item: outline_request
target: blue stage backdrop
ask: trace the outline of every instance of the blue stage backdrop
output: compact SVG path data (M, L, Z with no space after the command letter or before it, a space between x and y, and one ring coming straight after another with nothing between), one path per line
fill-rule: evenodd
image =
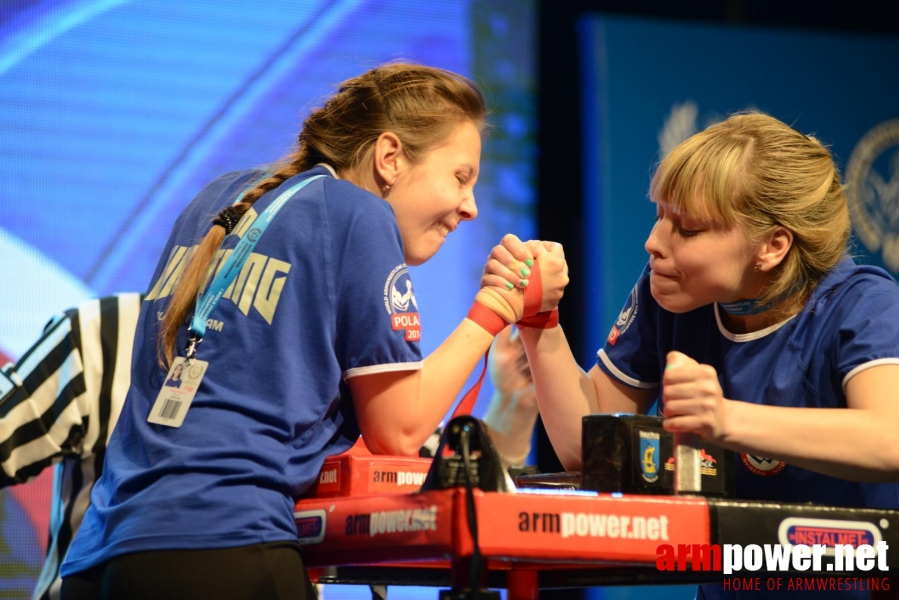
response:
M654 165L669 149L693 133L739 110L756 109L780 119L829 145L837 158L848 189L856 232L854 252L858 260L883 266L895 276L899 274L899 81L895 73L899 50L898 38L702 24L600 15L583 18L579 25L583 83L585 215L586 256L588 277L585 328L589 333L579 355L585 368L591 366L648 258L643 246L656 214L647 196Z
M0 3L0 259L0 361L18 359L52 315L87 298L122 291L145 290L174 219L206 181L226 171L271 162L289 152L306 114L342 80L386 61L405 59L462 72L483 85L493 109L492 128L483 148L481 179L475 190L481 216L453 233L435 259L412 271L424 326L423 349L429 353L468 312L489 250L507 232L534 238L535 74L533 1L295 0L236 2L141 0L31 0ZM27 597L36 578L46 537L49 486L24 485L0 494L0 597ZM485 389L476 413L482 413L491 390Z

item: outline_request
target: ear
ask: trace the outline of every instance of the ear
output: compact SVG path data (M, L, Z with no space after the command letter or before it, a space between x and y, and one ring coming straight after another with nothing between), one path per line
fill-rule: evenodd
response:
M395 133L388 131L380 135L374 145L373 157L375 173L379 179L378 184L379 188L385 185L393 186L399 174L405 167L407 162L402 143Z
M785 227L777 226L766 238L762 243L756 255L756 264L761 265L759 270L763 272L769 272L782 262L792 245L793 239L793 232Z

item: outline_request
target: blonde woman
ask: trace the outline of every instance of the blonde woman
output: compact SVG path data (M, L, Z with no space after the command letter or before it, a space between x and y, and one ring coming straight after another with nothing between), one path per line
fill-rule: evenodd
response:
M657 220L644 246L650 261L636 284L593 367L586 374L577 366L561 329L525 329L521 332L535 383L540 413L557 454L569 470L581 465L581 416L603 412L647 413L657 398L667 431L691 433L736 452L736 488L739 498L899 509L899 349L899 286L883 269L856 265L846 254L851 222L845 192L830 152L816 140L767 115L738 114L695 135L672 150L657 167L648 195L657 208ZM499 261L508 260L521 244L507 243L491 253ZM699 598L729 597L719 586L701 586Z

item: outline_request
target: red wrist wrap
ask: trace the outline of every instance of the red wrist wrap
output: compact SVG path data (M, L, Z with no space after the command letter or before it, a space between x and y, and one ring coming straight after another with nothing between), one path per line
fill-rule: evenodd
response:
M475 301L467 314L468 318L494 336L501 332L509 324L497 314L479 302ZM465 394L453 412L452 417L470 414L476 402L486 373L487 359L489 352L489 347L485 354L483 367L478 380Z
M495 336L510 324L480 302L475 300L466 317L494 336ZM483 367L479 379L471 389L466 392L454 411L452 416L466 415L471 413L480 391L482 383L486 373L487 359L489 352L489 348L485 354Z
M542 279L539 266L535 263L530 272L528 286L523 290L524 302L523 317L525 318L534 316L538 313L542 302Z
M516 323L519 328L524 327L547 329L553 328L559 325L558 307L550 311L542 312L530 317L523 318Z
M488 308L479 302L475 301L467 314L467 318L474 322L492 335L495 336L505 328L508 324L505 320Z
M535 265L531 270L528 286L524 290L524 317L517 322L517 326L548 329L558 326L559 321L557 308L550 311L538 312L542 302L542 281L539 268ZM482 304L475 300L466 317L494 336L503 330L508 324L504 319ZM484 364L478 381L462 398L453 413L453 417L463 414L470 414L475 404L486 372L489 349L485 355Z
M542 302L542 279L538 265L535 264L531 271L528 287L524 288L524 306L523 317L515 324L519 327L526 327L547 329L555 327L559 324L558 311L557 307L551 311L538 312Z

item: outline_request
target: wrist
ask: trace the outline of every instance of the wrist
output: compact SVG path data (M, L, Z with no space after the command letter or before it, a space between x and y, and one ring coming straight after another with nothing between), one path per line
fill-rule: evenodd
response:
M501 318L508 324L514 323L520 316L520 312L516 312L511 302L497 289L490 287L484 287L478 291L475 298L475 302L480 304L493 312Z
M466 318L472 321L493 336L495 336L505 328L509 323L498 314L490 307L480 302L476 299L469 310Z
M531 316L520 319L516 324L520 328L550 329L559 326L559 319L558 308L555 308L550 311L541 312Z
M531 272L530 284L524 291L524 303L523 318L519 319L517 323L518 327L527 327L545 329L556 327L558 324L558 310L556 306L550 310L540 312L543 302L543 290L541 270L537 264Z
M514 455L510 456L498 448L496 448L498 455L503 466L507 468L524 466L531 452L530 442L526 447L523 452L519 451Z

